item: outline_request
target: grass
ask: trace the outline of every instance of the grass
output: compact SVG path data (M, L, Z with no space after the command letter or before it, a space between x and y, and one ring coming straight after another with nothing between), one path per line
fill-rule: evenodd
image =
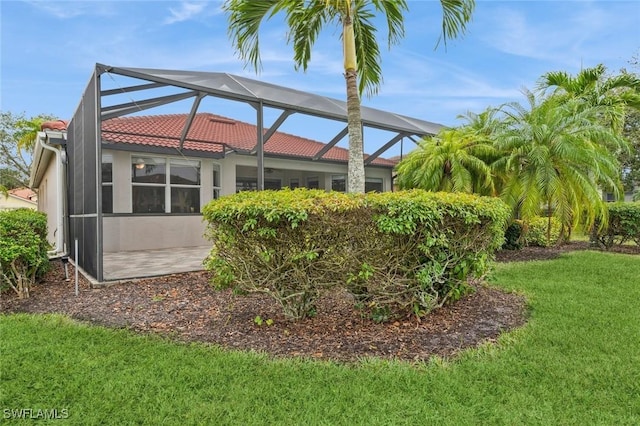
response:
M180 344L150 336L136 336L124 330L113 330L77 323L61 316L0 315L0 409L68 409L67 424L245 424L312 425L517 424L640 425L640 258L596 252L574 252L552 261L498 265L491 279L497 286L527 294L530 302L530 321L525 327L501 337L497 345L485 345L450 361L439 359L420 365L372 360L349 366L302 360L273 360L262 354L233 352L197 344ZM27 420L13 420L13 425Z

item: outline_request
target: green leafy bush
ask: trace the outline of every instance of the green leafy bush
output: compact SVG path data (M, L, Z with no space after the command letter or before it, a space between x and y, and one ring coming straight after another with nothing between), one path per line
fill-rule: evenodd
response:
M614 245L621 245L628 241L632 241L640 246L640 202L621 202L608 204L608 222L607 226L602 228L595 226L591 236L591 242L596 244L603 248L608 249Z
M282 307L286 315L292 318L303 318L314 314L316 301L322 291L333 286L342 279L341 274L351 256L349 251L343 252L342 241L348 238L343 233L355 225L364 212L356 208L364 203L364 198L337 193L327 193L322 190L295 190L244 192L214 200L203 209L204 218L209 222L208 234L214 244L206 266L214 272L213 282L216 287L236 286L242 291L264 293L274 298ZM358 245L357 238L352 244Z
M373 313L390 310L391 317L411 313L421 316L449 301L457 300L470 290L466 280L472 277L478 278L486 273L493 252L502 246L504 239L504 230L511 211L498 199L459 193L435 193L417 190L392 193L369 194L367 198L377 229L367 256L367 265L372 265L373 271L366 283L365 292L360 295L347 285L347 289L366 301Z
M500 200L464 194L431 193L418 190L394 193L355 194L329 193L317 190L298 189L277 191L245 192L212 201L203 210L213 247L206 266L214 272L213 284L219 287L233 286L247 292L259 292L269 294L282 306L285 314L292 318L302 318L314 314L316 300L322 292L338 287L345 287L353 295L359 305L367 307L372 317L384 320L402 314L413 313L421 315L449 300L457 299L468 290L467 277L484 275L492 252L502 245L509 209Z
M3 287L7 286L13 289L20 298L27 298L31 287L37 279L46 273L50 267L47 255L49 245L46 240L47 232L47 219L45 214L28 209L0 211L0 273Z
M529 246L549 247L557 244L560 237L561 225L560 221L554 217L542 217L538 216L533 218L526 223L523 223L523 229L524 233L523 237L524 241L524 245Z
M505 232L505 241L501 249L508 250L520 250L523 246L522 232L523 230L522 222L518 220L515 220L508 226Z

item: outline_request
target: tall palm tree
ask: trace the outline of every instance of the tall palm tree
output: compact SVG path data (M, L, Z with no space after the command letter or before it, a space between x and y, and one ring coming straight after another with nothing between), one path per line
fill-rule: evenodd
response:
M490 195L495 193L492 176L492 171L487 163L487 159L496 157L497 152L489 139L480 137L467 128L441 130L436 136L422 140L417 148L398 164L397 168L398 176L398 185L402 188L419 188L432 191L463 192Z
M381 59L380 51L376 37L377 30L374 20L377 13L383 15L386 21L387 39L389 46L398 42L404 35L404 15L408 10L407 1L401 0L226 0L222 8L229 13L229 34L241 58L256 69L260 69L259 31L261 23L279 13L284 13L289 31L287 42L293 45L295 68L306 70L311 57L311 50L321 30L331 23L340 25L342 29L341 36L343 44L344 74L346 82L349 147L348 180L347 187L349 192L364 192L365 181L360 97L363 92L369 95L375 94L382 82ZM475 0L440 0L443 10L442 33L441 38L445 41L464 32L475 7Z
M619 162L607 146L625 146L625 140L597 119L607 109L603 107L586 107L578 101L565 101L553 96L538 102L532 92L526 92L529 105L525 107L517 103L506 104L502 109L506 116L506 128L496 140L496 147L507 154L492 166L511 176L503 189L501 197L513 206L525 222L546 208L549 220L547 237L550 241L551 216L557 217L562 225L562 236L566 238L578 224L583 223L589 228L598 217L606 224L607 209L598 190L598 183L603 183L619 194L621 187L619 176Z

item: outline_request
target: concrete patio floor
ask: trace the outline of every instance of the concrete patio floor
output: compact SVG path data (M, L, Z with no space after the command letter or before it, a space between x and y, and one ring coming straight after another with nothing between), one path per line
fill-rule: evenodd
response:
M209 245L194 247L122 252L104 253L103 268L104 281L114 281L126 279L140 278L203 270L204 268L203 261L212 249Z

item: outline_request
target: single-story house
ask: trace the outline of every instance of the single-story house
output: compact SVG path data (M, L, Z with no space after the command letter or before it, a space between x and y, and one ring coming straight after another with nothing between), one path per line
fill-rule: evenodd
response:
M10 210L24 208L37 209L37 194L29 188L15 188L7 191L7 194L0 194L0 210Z
M301 113L346 123L346 104L340 101L227 74L109 67L98 64L74 116L65 130L58 125L44 125L37 138L30 184L39 191L38 207L49 214L49 237L58 255L67 254L89 275L98 281L104 281L104 254L117 252L194 247L210 244L203 237L205 229L201 213L203 206L215 198L243 190L305 187L345 191L348 151L336 145L346 134L346 128L327 143L280 132L278 128L290 114ZM382 158L380 154L404 137L415 141L424 136L436 133L441 125L364 107L362 113L363 125L392 132L392 137L375 152L364 158L367 190L392 191L392 173L395 162ZM256 108L256 124L248 123L207 112L198 112L199 103L205 95L249 103ZM183 91L175 94L111 105L105 99L116 93L128 93L168 86ZM140 115L143 110L190 97L195 98L190 112L174 114ZM105 72L142 80L143 84L110 90L101 89L101 78ZM281 117L268 127L263 122L262 109L266 106L282 110ZM80 244L75 254L75 241Z

